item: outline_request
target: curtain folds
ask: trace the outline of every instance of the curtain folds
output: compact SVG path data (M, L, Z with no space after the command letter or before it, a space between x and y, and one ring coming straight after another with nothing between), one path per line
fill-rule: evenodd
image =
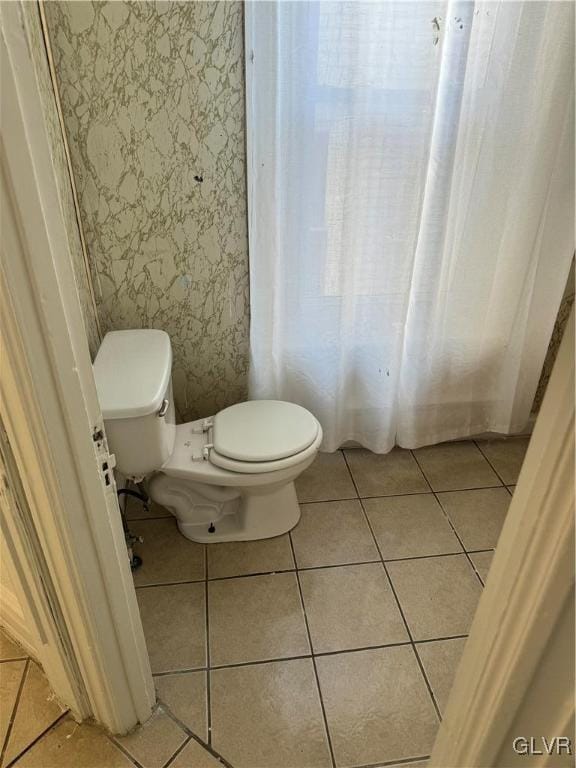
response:
M310 409L322 423L327 451L351 439L376 452L386 452L396 444L410 448L488 431L514 433L525 427L573 254L574 8L572 2L288 2L249 2L246 7L248 178L251 281L251 397L292 400Z

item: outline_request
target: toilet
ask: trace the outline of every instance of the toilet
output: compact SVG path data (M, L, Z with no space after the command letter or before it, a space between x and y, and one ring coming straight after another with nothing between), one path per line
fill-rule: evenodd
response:
M285 533L296 525L301 515L293 482L314 460L322 439L322 427L310 412L296 404L273 400L247 401L224 409L212 417L176 425L171 378L172 350L169 335L161 330L144 329L108 332L104 338L94 362L94 375L110 451L114 454L118 471L135 482L143 482L150 497L175 515L180 533L191 540L204 543L264 539Z

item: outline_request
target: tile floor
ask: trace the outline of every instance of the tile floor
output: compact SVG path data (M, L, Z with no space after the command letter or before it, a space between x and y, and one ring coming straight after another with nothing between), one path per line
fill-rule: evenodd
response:
M428 759L528 442L524 437L502 441L453 443L410 451L397 449L382 457L358 448L321 455L296 483L303 517L292 533L271 540L202 546L181 537L170 514L155 505L146 513L136 501L128 509L131 529L145 539L137 550L145 562L134 578L160 705L152 720L131 736L113 740L92 726L75 724L53 699L39 668L9 641L0 642L0 740L4 742L1 765L98 768L135 765L144 768L207 768L222 765L238 768L349 768L360 766L425 766Z

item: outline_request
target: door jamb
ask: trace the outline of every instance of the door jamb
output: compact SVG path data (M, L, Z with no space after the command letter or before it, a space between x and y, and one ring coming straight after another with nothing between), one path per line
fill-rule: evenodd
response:
M0 151L2 178L2 260L0 275L3 353L0 408L8 439L28 503L27 509L20 509L37 536L47 569L61 612L61 619L48 609L50 632L41 624L36 628L54 655L62 654L62 648L50 643L57 634L67 631L81 680L70 674L69 659L61 657L61 667L69 677L69 690L86 690L89 713L78 697L66 701L80 718L90 715L114 733L124 733L149 717L156 698L135 591L129 567L112 470L113 458L108 453L55 178L41 101L19 3L2 3L0 8L1 34L2 117ZM4 509L25 568L35 572L38 566L9 512ZM54 670L44 669L50 681Z

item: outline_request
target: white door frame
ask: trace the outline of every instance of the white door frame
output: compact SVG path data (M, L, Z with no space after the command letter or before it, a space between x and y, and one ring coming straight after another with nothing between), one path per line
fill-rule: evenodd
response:
M114 461L108 452L65 229L54 176L44 115L19 3L0 4L2 102L0 151L2 191L2 262L0 268L0 308L2 324L2 365L0 411L5 430L6 444L15 464L7 474L10 491L15 504L3 503L3 529L9 534L12 554L31 603L36 635L42 640L38 654L57 693L78 717L92 716L114 733L124 733L149 717L156 697L134 588L127 557L112 468Z

